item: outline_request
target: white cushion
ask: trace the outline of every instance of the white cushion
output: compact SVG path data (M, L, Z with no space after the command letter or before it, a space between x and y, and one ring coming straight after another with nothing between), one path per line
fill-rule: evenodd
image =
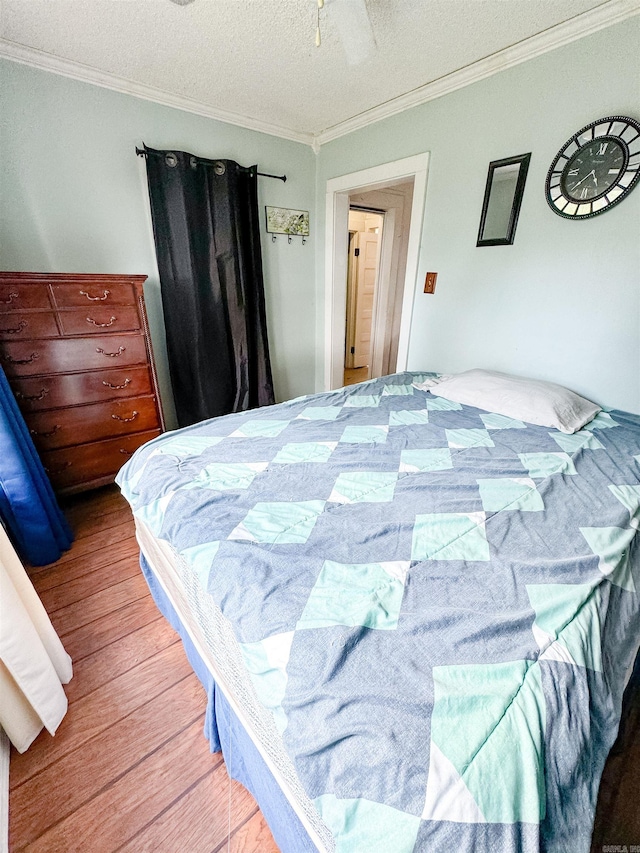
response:
M574 433L592 420L601 409L598 405L555 383L528 379L491 371L474 369L447 378L430 389L431 394L456 402L521 420L527 423L555 428L565 433Z

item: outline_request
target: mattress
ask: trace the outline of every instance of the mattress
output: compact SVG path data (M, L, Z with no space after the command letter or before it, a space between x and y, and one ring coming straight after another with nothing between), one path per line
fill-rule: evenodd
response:
M617 730L624 682L640 636L638 529L640 521L640 417L608 410L572 436L445 400L415 386L427 376L407 373L214 420L160 437L139 450L117 477L133 509L144 552L154 565L163 564L185 606L179 612L216 668L223 689L318 849L394 853L434 849L489 851L588 850L600 775Z

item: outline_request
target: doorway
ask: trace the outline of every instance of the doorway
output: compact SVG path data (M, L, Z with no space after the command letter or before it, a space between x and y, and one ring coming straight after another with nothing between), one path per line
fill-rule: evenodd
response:
M379 246L378 285L374 291L371 322L371 344L368 370L371 377L406 369L411 319L417 273L428 167L428 154L421 154L327 181L326 212L327 234L326 239L324 369L323 385L326 391L344 385L345 357L348 318L347 301L347 284L350 258L349 207L365 207L385 214Z

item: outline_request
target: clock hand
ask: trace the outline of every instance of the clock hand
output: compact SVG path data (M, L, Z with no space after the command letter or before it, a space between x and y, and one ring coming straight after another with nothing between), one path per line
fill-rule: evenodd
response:
M570 189L574 190L582 183L588 178L592 175L597 185L597 180L595 174L595 169L594 169L586 175Z

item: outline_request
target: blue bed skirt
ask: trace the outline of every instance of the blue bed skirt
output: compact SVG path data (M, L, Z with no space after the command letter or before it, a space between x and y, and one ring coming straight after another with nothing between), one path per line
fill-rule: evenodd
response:
M141 553L141 567L157 607L180 636L189 662L204 688L208 697L204 728L204 735L209 741L212 752L222 751L227 770L232 778L238 781L251 792L258 804L282 853L317 853L317 847L311 841L300 820L285 797L255 745L239 721L192 642L190 637L161 585Z

